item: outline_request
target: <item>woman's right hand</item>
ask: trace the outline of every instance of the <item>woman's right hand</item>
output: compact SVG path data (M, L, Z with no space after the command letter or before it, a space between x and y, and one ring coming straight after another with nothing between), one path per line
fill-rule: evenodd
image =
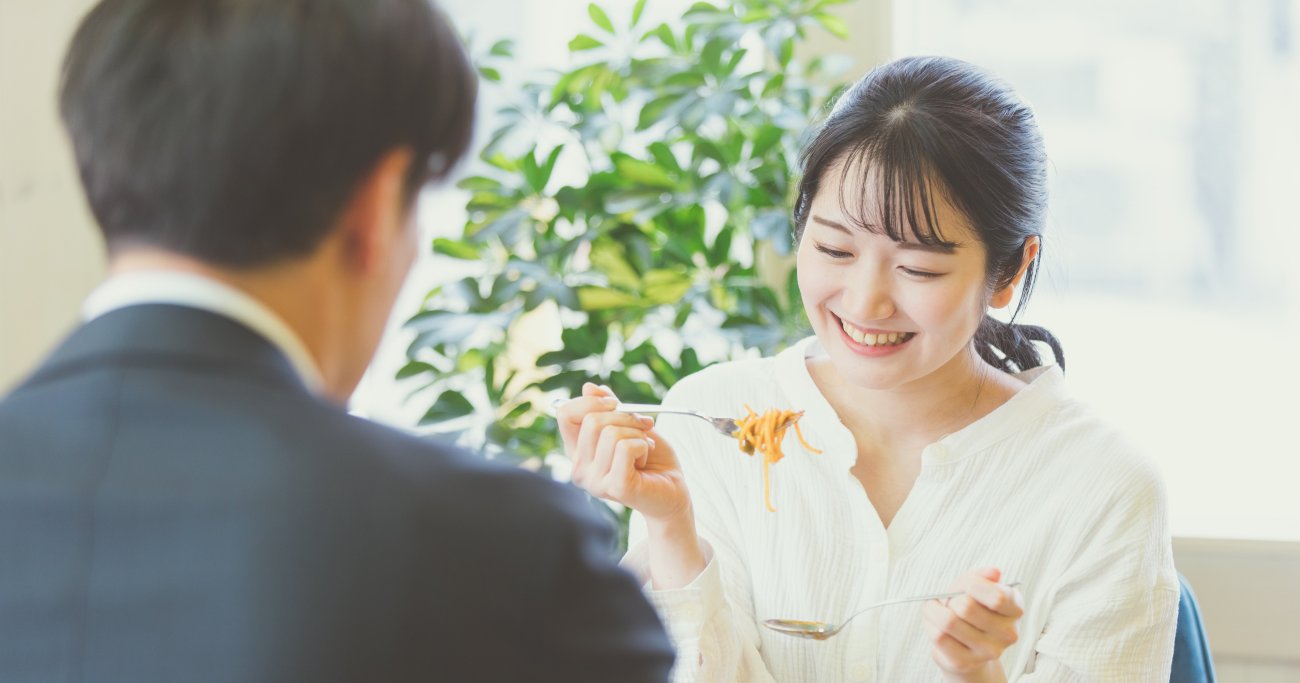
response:
M581 396L562 403L557 409L557 418L566 453L572 463L572 482L594 495L637 510L651 523L665 523L690 514L690 502L683 475L672 447L656 434L651 418L613 410L619 401L607 388L585 383Z

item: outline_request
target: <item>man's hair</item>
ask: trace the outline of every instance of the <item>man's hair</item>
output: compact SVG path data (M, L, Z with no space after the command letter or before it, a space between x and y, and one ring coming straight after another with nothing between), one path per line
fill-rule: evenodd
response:
M354 187L388 151L407 147L414 155L406 186L408 206L425 182L442 179L465 153L471 139L477 78L453 28L429 0L102 0L85 17L73 39L63 67L60 102L90 206L111 249L132 244L155 246L221 266L245 268L305 255L314 249L331 228Z

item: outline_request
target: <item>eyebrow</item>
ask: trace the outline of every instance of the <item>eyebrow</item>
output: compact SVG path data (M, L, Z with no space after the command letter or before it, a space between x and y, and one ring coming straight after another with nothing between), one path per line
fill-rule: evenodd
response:
M928 244L917 242L905 242L895 242L897 249L927 252L949 255L954 254L957 248L962 247L961 243L946 243ZM841 231L852 236L853 230L841 223L824 218L820 216L813 215L812 220L827 227ZM865 227L872 228L870 224Z

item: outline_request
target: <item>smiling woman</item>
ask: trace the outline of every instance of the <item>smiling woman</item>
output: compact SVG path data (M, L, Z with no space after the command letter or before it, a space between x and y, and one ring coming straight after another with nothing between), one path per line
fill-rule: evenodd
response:
M946 58L905 58L876 68L843 95L806 150L795 213L798 287L815 335L770 358L717 364L677 383L663 402L713 415L740 415L747 403L797 409L817 457L787 459L767 513L752 460L723 456L734 446L693 422L650 422L611 410L612 392L592 384L558 411L561 435L574 465L573 480L591 492L635 509L627 565L642 573L679 649L677 679L718 681L787 680L884 680L1168 680L1178 596L1161 482L1146 460L1064 390L1060 344L1044 329L997 321L988 313L1027 300L1038 267L1046 208L1046 154L1031 111L1008 86L968 63ZM838 622L864 606L902 595L933 593L947 586L959 598L874 612L816 650L761 626L766 618ZM1056 365L1045 367L1035 340L1050 346Z

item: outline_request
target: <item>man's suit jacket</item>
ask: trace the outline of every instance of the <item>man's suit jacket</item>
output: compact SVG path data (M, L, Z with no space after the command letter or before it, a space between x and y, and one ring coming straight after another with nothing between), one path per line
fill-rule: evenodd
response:
M577 490L358 419L308 393L283 355L267 341L232 320L205 311L169 305L137 305L106 314L77 329L36 373L0 403L0 681L37 681L578 681L665 681L673 658L662 626L633 579L611 562L612 530Z

